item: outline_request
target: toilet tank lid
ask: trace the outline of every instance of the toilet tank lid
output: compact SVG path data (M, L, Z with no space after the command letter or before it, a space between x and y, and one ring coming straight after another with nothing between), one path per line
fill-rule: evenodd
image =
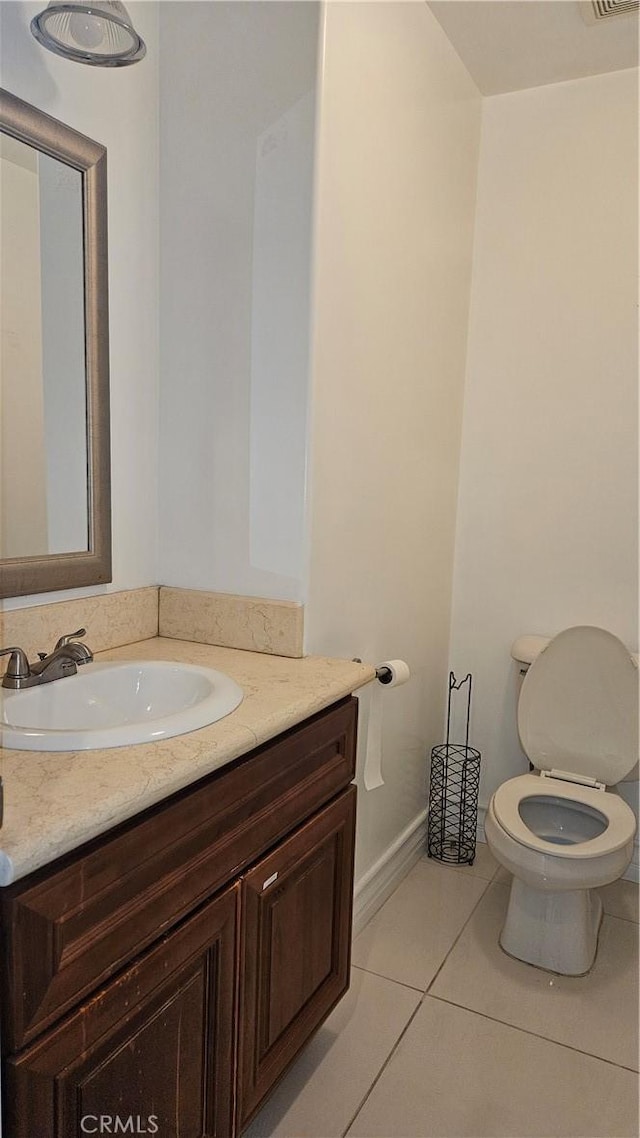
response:
M514 641L511 648L511 657L516 662L531 665L538 656L548 645L553 637L531 634L523 634ZM637 666L639 662L639 654L631 653L631 658Z
M511 649L511 657L517 662L531 665L544 648L549 644L551 637L529 634L525 634L517 638L513 643Z

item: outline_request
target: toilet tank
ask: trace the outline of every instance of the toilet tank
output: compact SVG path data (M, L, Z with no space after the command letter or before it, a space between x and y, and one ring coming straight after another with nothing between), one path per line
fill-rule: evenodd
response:
M530 666L540 653L549 643L552 638L544 636L530 634L526 634L517 638L514 642L511 648L511 656L520 666L521 675L524 676Z

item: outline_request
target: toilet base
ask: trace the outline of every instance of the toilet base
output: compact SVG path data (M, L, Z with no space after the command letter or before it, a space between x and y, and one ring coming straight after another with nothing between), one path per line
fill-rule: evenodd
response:
M500 939L501 948L511 956L540 968L565 975L579 976L589 972L596 956L598 935L602 914L602 902L593 890L541 891L513 877L508 909Z

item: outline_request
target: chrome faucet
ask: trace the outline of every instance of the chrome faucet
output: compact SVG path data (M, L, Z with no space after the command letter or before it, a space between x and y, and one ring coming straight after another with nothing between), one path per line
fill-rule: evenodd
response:
M13 690L18 690L46 683L77 673L77 667L92 661L93 655L89 647L75 638L86 635L86 629L82 628L73 633L60 637L51 653L39 653L39 661L30 664L24 651L18 647L12 647L0 650L0 656L9 655L9 662L2 680L2 687Z

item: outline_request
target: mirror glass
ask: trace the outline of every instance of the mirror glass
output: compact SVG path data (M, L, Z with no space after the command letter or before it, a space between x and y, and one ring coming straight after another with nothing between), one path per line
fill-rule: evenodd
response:
M105 147L0 88L0 458L0 598L106 583L111 580L111 531L107 220L107 156Z
M0 558L19 558L84 551L89 549L85 353L83 211L82 172L10 135L0 134L0 295L2 299L2 319L0 323Z

